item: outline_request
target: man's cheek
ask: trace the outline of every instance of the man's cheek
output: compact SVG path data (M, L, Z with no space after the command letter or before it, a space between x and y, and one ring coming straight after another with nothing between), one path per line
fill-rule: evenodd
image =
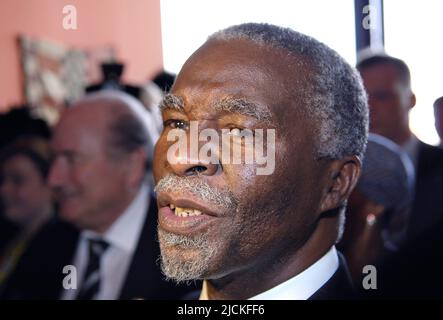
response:
M257 165L253 164L235 164L228 166L226 166L226 170L227 174L231 177L233 188L238 187L241 191L245 188L250 188L255 186L258 175L257 176L256 171Z

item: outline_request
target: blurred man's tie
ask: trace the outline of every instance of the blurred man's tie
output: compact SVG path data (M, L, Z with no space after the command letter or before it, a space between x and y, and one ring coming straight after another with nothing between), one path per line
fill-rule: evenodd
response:
M94 298L100 289L100 285L101 281L100 276L100 264L101 258L104 252L105 252L109 245L106 241L99 239L89 239L88 242L89 252L88 263L83 279L81 290L77 296L77 300L90 300Z

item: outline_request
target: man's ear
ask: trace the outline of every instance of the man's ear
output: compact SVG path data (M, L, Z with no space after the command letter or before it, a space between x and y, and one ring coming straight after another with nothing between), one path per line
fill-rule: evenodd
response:
M332 161L329 165L326 188L322 198L320 209L320 212L323 212L338 208L348 199L356 184L360 175L361 169L361 160L356 156L349 156L342 159Z
M412 109L416 104L416 98L415 94L411 91L410 96L410 108L408 109Z

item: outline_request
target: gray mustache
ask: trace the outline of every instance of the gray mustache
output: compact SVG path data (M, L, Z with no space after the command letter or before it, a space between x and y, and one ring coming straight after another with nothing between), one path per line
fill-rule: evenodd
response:
M190 194L201 199L202 201L207 202L226 209L232 209L236 208L238 201L232 193L228 190L222 190L218 188L212 187L207 183L197 176L193 177L181 177L173 174L169 174L160 180L159 180L154 190L156 193L165 192L173 192L177 193Z

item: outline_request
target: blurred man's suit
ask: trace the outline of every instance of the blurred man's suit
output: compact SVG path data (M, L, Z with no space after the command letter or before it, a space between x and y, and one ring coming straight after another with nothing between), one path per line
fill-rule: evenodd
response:
M415 199L409 223L409 239L413 239L419 236L427 230L431 228L439 221L443 218L443 206L439 200L443 193L443 151L439 148L428 145L418 140L416 147L415 161L416 173L416 178ZM414 159L414 155L410 158Z

